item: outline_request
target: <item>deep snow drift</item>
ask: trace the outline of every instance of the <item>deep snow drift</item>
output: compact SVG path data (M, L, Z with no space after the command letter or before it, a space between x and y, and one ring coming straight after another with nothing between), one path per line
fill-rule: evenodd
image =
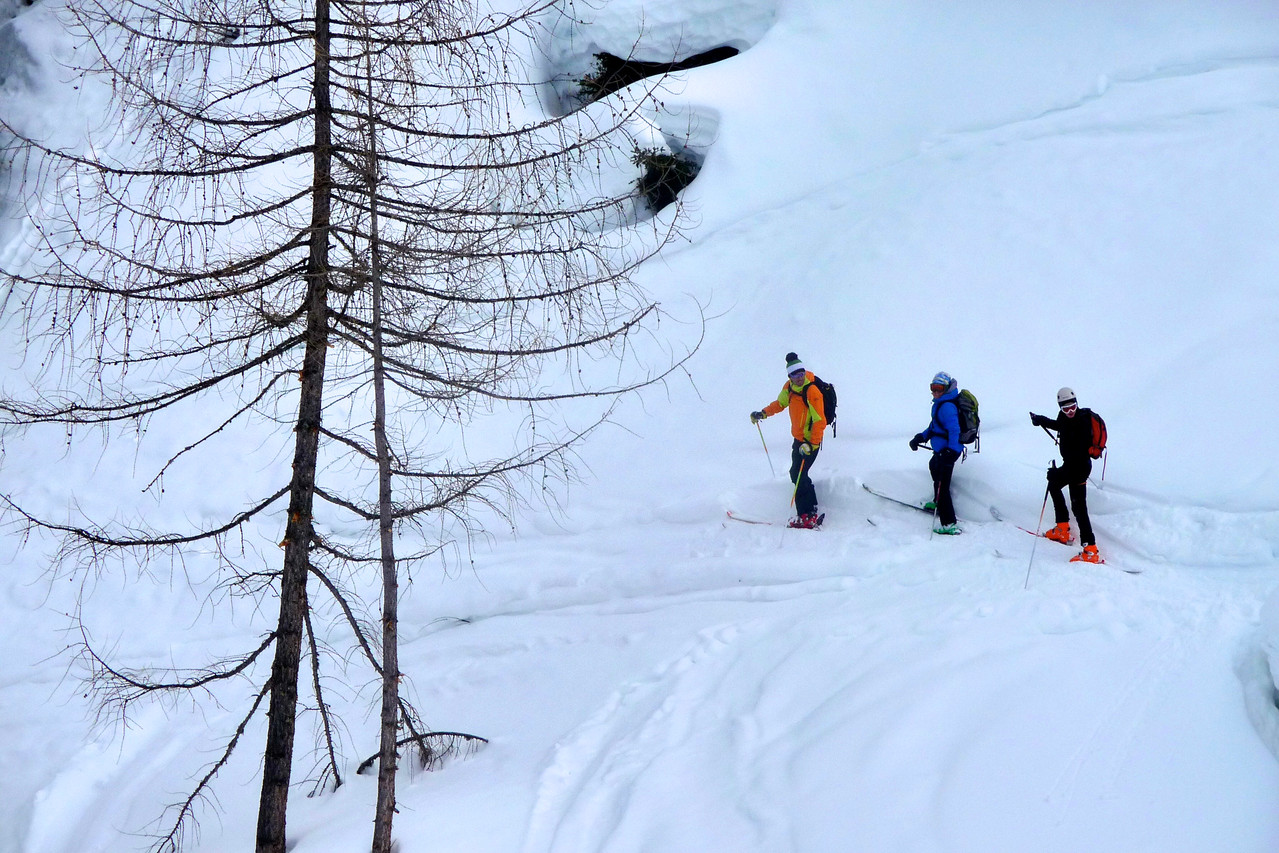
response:
M562 513L529 513L518 535L483 542L445 573L417 577L403 605L402 660L414 698L434 728L483 734L490 745L434 774L405 773L397 831L402 850L525 853L604 851L923 851L1269 853L1279 848L1279 720L1270 668L1279 666L1279 600L1269 601L1279 563L1279 467L1267 428L1279 420L1273 374L1279 355L1279 9L1269 3L1192 0L1113 4L615 0L543 48L551 71L565 70L600 48L623 54L738 45L739 56L671 79L662 132L695 115L706 164L685 196L695 219L688 241L642 271L645 283L668 304L698 298L716 316L687 383L627 404L616 428L585 447L593 480L568 492ZM148 709L125 732L93 721L59 652L72 590L40 581L44 550L7 539L0 624L0 851L56 853L144 848L149 823L197 777L238 708ZM1106 567L1067 563L1071 551L1017 530L1037 523L1053 445L1026 412L1050 413L1060 384L1108 419L1112 452L1089 497ZM828 525L818 534L727 522L725 509L774 522L787 517L786 434L779 418L761 425L776 476L747 414L777 395L790 349L840 389L840 427L813 472ZM257 627L254 614L180 610L167 583L127 585L108 577L97 581L92 615L136 663L235 646ZM929 537L926 517L867 495L862 482L911 500L927 494L926 458L905 444L928 420L927 381L943 368L981 398L984 443L955 473L961 538ZM361 849L370 836L374 781L348 772L376 746L375 715L349 717L347 785L331 796L294 798L291 826L298 853ZM261 729L252 728L191 850L242 851L252 843ZM6 443L4 490L59 497L59 476L18 459ZM37 45L54 41L39 6L15 20ZM203 502L235 504L234 487L201 483ZM98 459L86 449L63 464L91 472ZM363 708L375 688L356 684L349 701ZM111 500L110 481L85 500Z

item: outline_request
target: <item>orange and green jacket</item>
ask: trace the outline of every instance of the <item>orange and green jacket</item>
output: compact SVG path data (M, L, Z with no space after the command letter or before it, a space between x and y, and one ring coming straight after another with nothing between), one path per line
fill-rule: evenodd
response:
M803 389L796 391L788 379L776 400L769 403L762 411L769 416L780 414L784 409L789 408L792 434L797 441L806 441L813 445L820 445L826 425L823 396L820 390L814 383L814 374L810 371L805 373Z

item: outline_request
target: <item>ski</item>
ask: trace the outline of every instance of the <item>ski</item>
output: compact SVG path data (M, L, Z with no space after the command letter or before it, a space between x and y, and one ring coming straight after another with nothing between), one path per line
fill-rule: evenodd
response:
M1014 524L1013 526L1022 531L1030 535L1045 539L1054 543L1068 547L1073 547L1075 543L1073 539L1069 542L1061 542L1058 540L1052 539L1041 533L1037 533L1036 531Z
M875 496L889 501L927 514L931 516L935 511L927 508L921 505L908 502L888 495L875 490L868 485L863 483L862 486L866 491Z
M738 515L731 510L727 510L726 513L728 519L748 524L771 526L784 526L790 529L819 529L825 518L825 513L820 514L817 521L813 527L791 527L791 525L777 522L746 518Z
M989 508L992 516L996 521L1005 522L1026 533L1033 536L1051 541L1057 544L1063 545L1070 547L1074 543L1063 543L1049 538L1043 534L1012 522L1006 522L1006 520L995 506Z
M760 520L745 518L736 514L731 509L726 512L728 519L744 523L758 525L776 526L775 522Z
M1068 547L1073 547L1075 543L1063 543L1050 539L1043 534L1013 523L1009 522L1018 529L1030 535ZM1143 573L1141 569L1136 569L1123 566L1113 566L1126 573L1135 575ZM1003 522L1006 520L995 506L989 508L992 516L995 520ZM1106 565L1106 559L1100 559L1098 563L1092 565ZM1085 563L1088 561L1072 561L1077 562Z

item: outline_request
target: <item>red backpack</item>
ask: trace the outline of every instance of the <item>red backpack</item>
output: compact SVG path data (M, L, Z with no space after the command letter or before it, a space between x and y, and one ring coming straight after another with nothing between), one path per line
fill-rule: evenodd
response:
M1090 411L1091 419L1091 443L1089 447L1089 456L1093 459L1099 459L1106 448L1107 440L1107 429L1104 421L1098 414Z

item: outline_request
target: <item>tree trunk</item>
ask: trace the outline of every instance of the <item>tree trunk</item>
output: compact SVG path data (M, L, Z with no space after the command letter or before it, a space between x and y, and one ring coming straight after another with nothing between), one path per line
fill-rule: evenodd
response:
M391 853L393 821L396 803L397 745L399 710L398 623L398 580L394 550L390 453L386 429L385 365L383 359L383 330L382 326L383 270L379 232L377 191L378 157L377 137L373 120L372 65L368 69L369 102L369 169L368 174L370 206L373 378L375 411L374 434L378 465L380 554L383 583L382 630L382 694L378 794L375 814L372 853Z
M280 591L280 609L271 679L271 691L256 844L256 853L285 853L286 815L292 765L300 662L310 547L313 533L313 509L328 336L328 295L329 277L328 246L331 209L331 111L329 71L329 0L317 0L316 13L314 98L316 115L312 220L307 271L307 323L288 517L284 542L285 552Z
M391 515L391 480L390 461L385 432L385 405L383 380L375 379L377 410L375 428L379 470L379 523L383 588L382 641L383 658L380 757L375 825L372 853L390 853L393 817L395 810L395 781L398 764L397 745L399 706L398 627L398 583L393 540L393 521ZM380 345L375 346L375 376L382 374ZM375 339L381 338L375 330Z

